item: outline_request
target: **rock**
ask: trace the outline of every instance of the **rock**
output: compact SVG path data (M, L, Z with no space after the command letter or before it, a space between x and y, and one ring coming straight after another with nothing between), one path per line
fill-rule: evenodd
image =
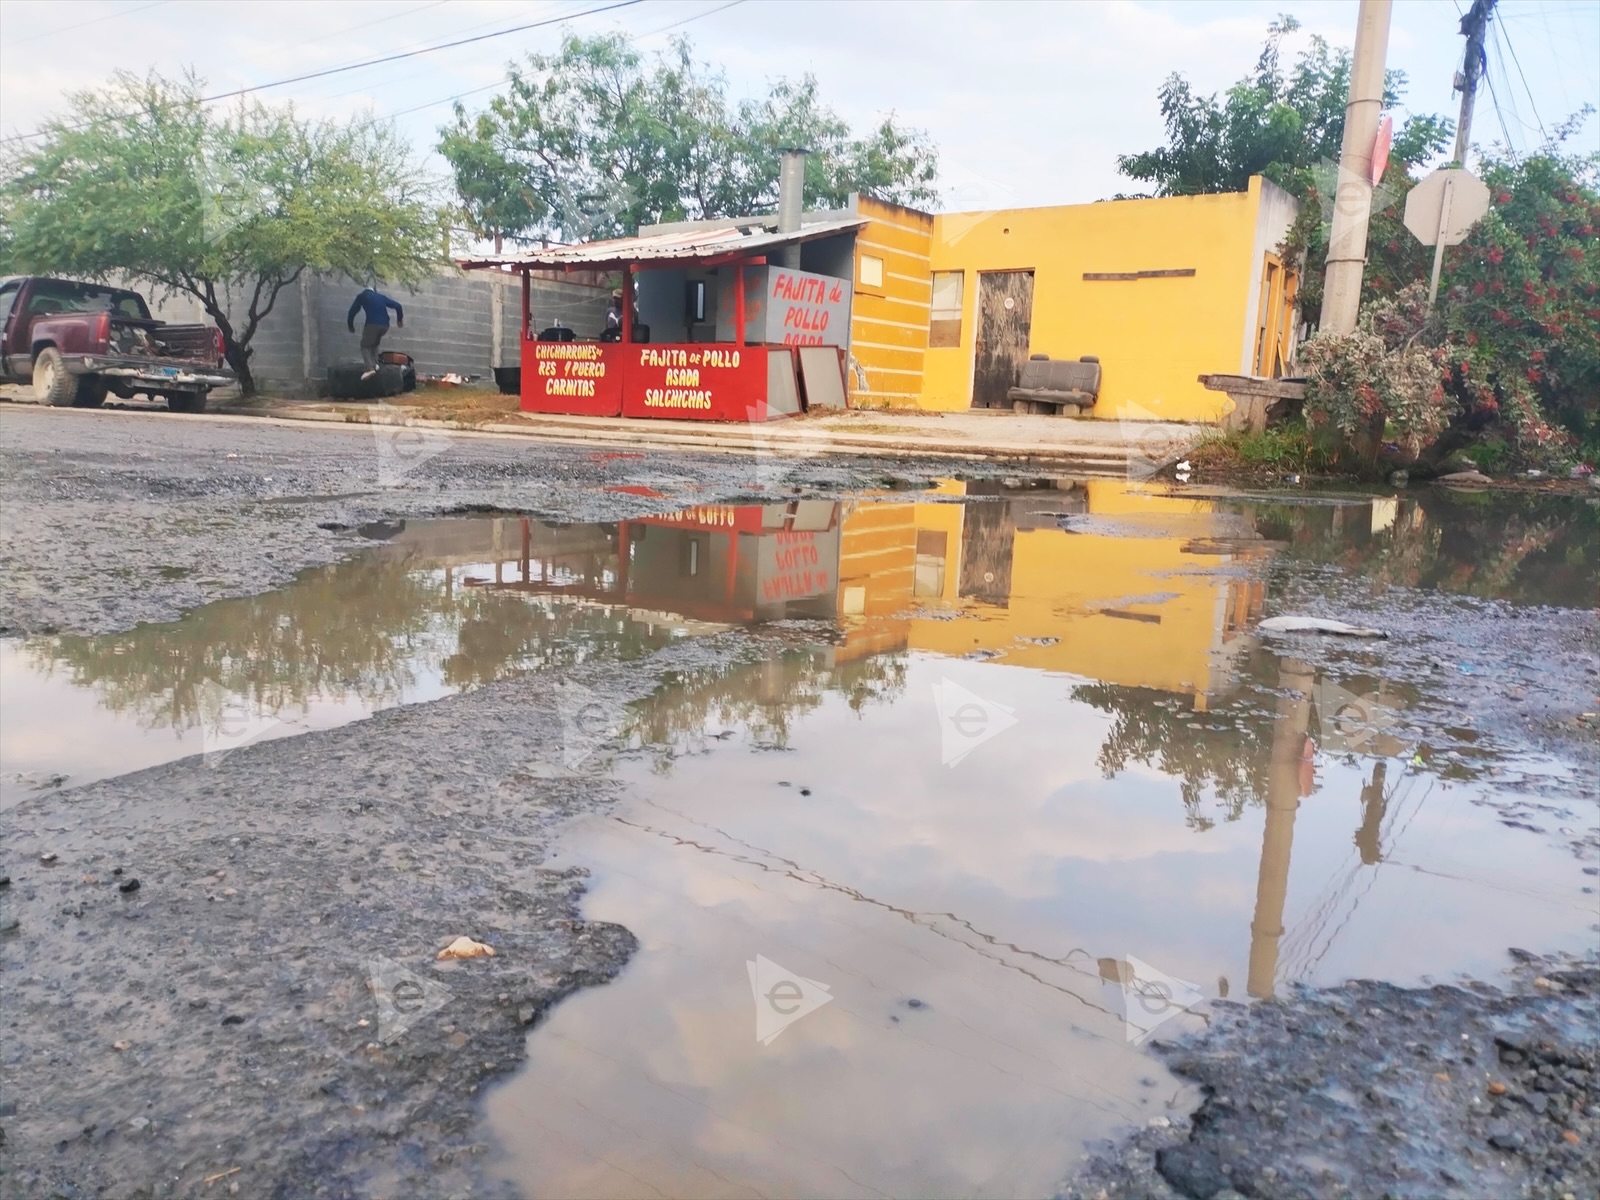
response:
M1489 477L1474 469L1470 471L1462 471L1440 476L1436 482L1449 486L1465 486L1470 487L1487 485L1493 481Z
M112 1048L115 1051L120 1052L128 1050L131 1046L131 1042L124 1040L120 1040L113 1043Z
M1405 487L1409 482L1409 472L1402 470L1396 470L1390 474L1389 479L1390 485L1396 487Z
M496 953L492 946L476 941L469 937L463 935L456 938L436 955L436 960L471 959L493 957Z
M49 865L56 863L59 857L53 852L42 852L40 855L40 861L42 864Z
M0 889L9 888L11 884L11 879L9 875L0 876Z
M1489 1083L1487 1090L1489 1094L1497 1096L1506 1094L1507 1088L1505 1084L1498 1081Z
M118 888L119 892L126 894L132 893L140 889L141 885L137 878L130 878L118 884Z
M1521 1149L1525 1142L1524 1135L1511 1126L1509 1122L1497 1122L1491 1129L1487 1140L1491 1146L1504 1151L1516 1151Z
M246 1019L244 1015L238 1014L230 1014L222 1018L221 1024L225 1026L234 1026L243 1024Z

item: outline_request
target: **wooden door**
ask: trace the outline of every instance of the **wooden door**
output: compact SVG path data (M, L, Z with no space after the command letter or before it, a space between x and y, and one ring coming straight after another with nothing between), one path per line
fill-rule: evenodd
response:
M980 272L972 402L974 408L1011 408L1006 392L1018 383L1023 365L1028 360L1034 278L1033 271Z

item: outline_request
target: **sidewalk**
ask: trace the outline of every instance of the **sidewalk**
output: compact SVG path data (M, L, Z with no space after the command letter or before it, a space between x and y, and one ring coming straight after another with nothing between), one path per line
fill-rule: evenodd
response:
M1024 466L1125 473L1131 461L1157 467L1179 459L1211 425L1078 419L993 412L912 413L865 410L833 411L753 425L685 421L540 415L511 411L484 422L429 420L409 416L406 403L305 401L271 401L250 411L280 419L350 423L399 422L422 428L453 429L532 437L542 441L638 448L684 448L699 451L752 452L804 457L835 454L1009 462Z

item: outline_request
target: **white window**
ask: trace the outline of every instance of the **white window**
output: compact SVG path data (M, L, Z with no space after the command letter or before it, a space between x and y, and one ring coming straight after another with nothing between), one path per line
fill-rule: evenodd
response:
M956 347L960 345L964 294L964 271L934 271L932 276L929 347Z
M884 285L884 262L882 258L863 254L860 258L859 273L859 283L865 287L881 289Z

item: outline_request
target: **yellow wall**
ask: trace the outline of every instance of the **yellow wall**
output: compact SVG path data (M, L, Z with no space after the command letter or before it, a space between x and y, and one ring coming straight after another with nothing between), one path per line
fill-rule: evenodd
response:
M864 388L852 370L849 389L851 407L910 408L919 407L928 330L931 287L929 257L935 218L928 214L863 196L857 199L857 212L869 221L856 237L856 269L852 308L851 353L866 377ZM862 284L861 260L866 255L884 261L884 276L881 288Z
M1030 352L1071 359L1098 354L1102 365L1102 391L1091 415L1100 418L1215 420L1227 409L1224 394L1205 390L1195 377L1204 372L1239 372L1251 298L1262 269L1254 252L1262 181L1254 177L1247 192L935 216L929 270L964 270L963 318L960 347L927 349L920 407L944 411L970 407L980 271L1032 269L1035 273ZM1194 268L1194 277L1086 282L1083 273L1115 273Z
M1254 609L1259 609L1259 588L1224 576L1196 571L1197 559L1183 548L1206 522L1213 503L1141 492L1124 481L1108 479L1086 482L1089 514L1151 522L1138 535L1019 528L1013 542L1010 593L1004 608L958 598L964 505L945 503L874 503L848 507L842 523L840 589L865 588L845 617L841 660L903 647L956 656L983 649L1004 650L1003 663L1189 695L1203 708L1208 695L1230 684L1222 667L1226 646ZM948 548L944 593L938 598L913 598L910 577L918 530L944 530ZM918 613L927 609L958 609L970 619L952 621ZM1031 644L1026 639L1057 639L1049 645ZM1150 598L1156 593L1177 593L1161 601Z

